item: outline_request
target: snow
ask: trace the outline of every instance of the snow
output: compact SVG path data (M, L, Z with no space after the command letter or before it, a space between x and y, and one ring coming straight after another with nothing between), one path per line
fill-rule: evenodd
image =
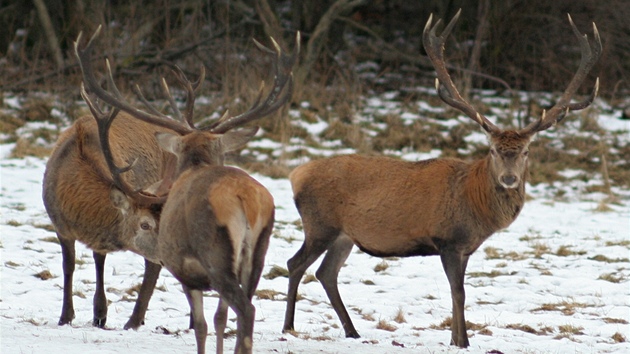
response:
M340 291L361 338L347 340L320 284L313 282L300 285L299 292L305 298L298 302L295 321L297 336L282 333L287 278L261 279L258 290L276 290L275 300L254 298L257 311L254 346L256 353L485 353L491 351L507 353L629 353L630 343L615 343L612 337L616 332L627 338L630 333L629 243L630 213L626 191L622 191L624 205L610 205L612 212L597 212L598 201L581 196L578 187L565 203L550 199L540 189L529 188L535 198L527 203L520 217L508 229L494 235L471 257L466 281L467 299L466 315L469 322L484 326L486 330L468 329L471 345L467 350L449 346L450 330L438 327L451 313L450 291L438 257L381 260L353 250L339 276ZM163 271L146 316L146 324L136 332L121 329L132 311L136 293L126 294L126 290L141 282L143 259L129 252L108 255L105 282L110 303L106 331L91 326L95 274L90 250L77 243L78 264L74 279L76 318L71 326L57 326L61 307L63 282L60 246L48 240L56 235L40 226L50 224L41 200L41 183L46 161L37 158L7 159L8 147L2 146L1 167L1 295L0 310L3 353L142 353L195 351L194 333L187 329L189 307L178 283L167 271ZM253 175L273 193L277 207L275 232L267 256L265 274L274 266L286 267L286 262L300 247L304 235L294 224L300 218L293 204L289 181ZM211 328L207 346L209 352L216 350L211 320L218 299L209 292L205 298L206 317ZM376 328L379 320L394 325L397 330L387 331ZM41 280L33 275L47 269L54 277L48 280ZM226 352L233 351L234 337L226 339ZM389 266L385 271L375 272L375 266L384 262ZM562 334L560 328L576 329L577 334ZM400 311L406 322L398 323L393 320ZM234 314L227 326L235 330ZM600 279L609 275L620 283ZM532 327L538 334L519 330ZM313 275L318 262L306 272ZM612 262L596 260L603 255Z
M255 297L256 314L254 353L269 353L630 353L630 343L615 340L630 337L630 190L612 187L620 202L606 204L610 211L598 211L607 194L588 192L604 183L597 174L581 179L582 171L567 169L558 173L569 180L527 187L530 198L518 219L507 229L496 233L470 258L466 280L466 316L471 347L464 349L450 346L450 330L440 324L451 315L450 289L438 257L374 258L354 249L339 275L339 290L361 339L347 339L321 285L315 281L300 285L299 292L302 298L296 305L295 334L282 334L288 280L284 277L261 279L258 290L274 294L271 299ZM194 333L188 329L189 306L176 279L163 270L146 316L146 324L136 331L123 330L138 294L131 289L142 281L144 259L127 251L107 256L105 276L106 293L110 302L106 330L91 327L95 276L92 252L77 242L77 266L73 284L76 317L72 325L57 326L61 309L63 281L60 246L53 242L56 233L46 230L50 223L41 201L41 186L46 160L37 158L9 159L10 152L16 144L0 144L0 348L2 353L116 353L195 352ZM274 267L286 268L286 262L298 251L304 238L288 180L252 175L270 190L276 202L276 221L263 276ZM471 121L466 115L446 120L424 117L425 112L444 112L444 107L433 107L420 100L414 112L407 112L394 93L366 99L366 109L355 116L355 124L368 122L378 128L374 115L399 113L408 122L421 118L448 128ZM287 146L264 138L250 142L243 154L257 149L273 151L272 157L299 150L318 157L355 152L336 140L328 141L318 137L329 125L317 115L315 122L295 121L321 143L318 147L307 146L303 139L293 138ZM620 112L598 114L597 123L610 132L622 132L615 138L630 144L630 121L620 119ZM217 302L216 294L209 292L205 298L206 319L210 329L206 351L215 352L212 319ZM383 153L411 161L440 157L441 150L422 152L405 149ZM566 121L562 130L541 132L542 136L579 133L579 121ZM474 131L464 139L471 143L487 144L483 131ZM226 338L226 353L233 352L235 337ZM16 98L4 97L6 107L20 106ZM292 166L307 161L310 157L298 157L286 162ZM33 275L49 270L53 277L45 281ZM379 321L394 326L393 332L377 328ZM28 129L57 127L31 122ZM231 312L228 329L236 329L235 315ZM315 274L319 261L308 269L307 275ZM563 147L553 139L548 146ZM376 129L363 128L368 135ZM377 265L386 270L375 271Z

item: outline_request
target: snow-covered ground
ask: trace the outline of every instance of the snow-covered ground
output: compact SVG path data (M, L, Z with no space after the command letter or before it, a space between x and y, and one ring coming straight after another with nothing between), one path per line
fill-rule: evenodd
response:
M340 292L362 338L347 340L320 284L315 281L300 285L301 301L297 302L296 335L281 333L284 315L287 278L261 279L259 289L261 296L253 299L257 310L254 344L256 353L630 353L630 303L630 216L628 191L616 190L621 196L621 204L609 204L610 211L597 211L602 195L585 195L579 186L568 185L561 201L550 198L543 185L528 189L532 198L514 224L490 238L471 258L466 279L468 332L471 345L467 350L449 346L450 330L441 324L451 313L451 302L448 284L437 257L382 260L354 250L340 274ZM178 283L167 271L163 271L146 316L146 325L137 331L124 331L122 327L131 313L137 293L129 290L140 282L143 271L143 258L128 252L111 254L107 257L105 282L110 303L106 330L91 327L95 274L90 250L77 243L77 267L74 280L76 318L71 326L57 326L61 309L63 281L60 246L52 241L56 235L45 227L50 224L41 200L41 184L46 160L34 158L8 159L9 145L3 145L0 158L1 297L0 301L1 353L166 353L195 351L194 333L188 330L188 305ZM265 274L274 266L286 268L286 262L300 247L303 235L295 223L299 218L292 201L288 180L253 175L273 193L277 207L275 232L267 255ZM205 299L206 317L211 329L207 346L208 352L214 352L215 342L211 323L217 299L209 292ZM233 350L234 336L226 341L226 353ZM53 276L45 281L36 276L46 270ZM236 329L232 313L228 326ZM313 274L316 263L306 274Z

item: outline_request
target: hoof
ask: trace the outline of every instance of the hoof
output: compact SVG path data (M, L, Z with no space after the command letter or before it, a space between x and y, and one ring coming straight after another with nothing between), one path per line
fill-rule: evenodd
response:
M106 320L106 318L98 319L99 318L94 318L92 324L95 327L101 328L105 328Z

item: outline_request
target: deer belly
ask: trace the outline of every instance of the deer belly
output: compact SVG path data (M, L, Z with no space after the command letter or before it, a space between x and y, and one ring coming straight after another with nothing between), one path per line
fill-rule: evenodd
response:
M370 229L366 228L343 230L354 242L361 250L373 256L383 257L396 256L401 257L438 255L438 249L434 242L432 237L422 236L424 233L411 229L385 230L380 230L377 228Z

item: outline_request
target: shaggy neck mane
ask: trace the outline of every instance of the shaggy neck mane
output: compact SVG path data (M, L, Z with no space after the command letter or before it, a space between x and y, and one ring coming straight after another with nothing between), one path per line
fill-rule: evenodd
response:
M469 172L465 179L465 189L464 194L474 212L479 219L481 225L487 225L491 228L491 232L507 227L514 221L520 212L524 203L524 185L527 172L521 178L519 186L513 189L506 189L497 182L496 177L491 173L490 166L490 156L473 163Z

